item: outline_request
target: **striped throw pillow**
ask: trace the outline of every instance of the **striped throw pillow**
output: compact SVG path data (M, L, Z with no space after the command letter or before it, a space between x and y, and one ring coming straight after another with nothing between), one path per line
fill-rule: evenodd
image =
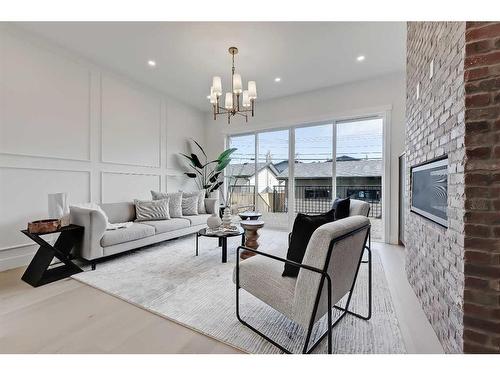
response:
M169 198L165 198L165 199L149 201L134 200L136 212L136 221L162 220L166 220L170 219L169 210Z

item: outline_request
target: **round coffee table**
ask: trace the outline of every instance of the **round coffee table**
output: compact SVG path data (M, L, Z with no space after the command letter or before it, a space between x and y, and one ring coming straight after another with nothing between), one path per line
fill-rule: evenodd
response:
M242 246L245 238L243 229L241 227L237 227L238 232L228 232L219 234L217 233L207 233L207 229L202 229L196 233L196 256L198 256L198 249L199 247L198 240L200 236L218 238L219 247L222 247L222 263L227 263L227 238L232 237L242 236Z
M259 246L258 239L259 237L258 230L264 226L264 221L260 220L252 220L244 220L240 221L240 224L243 229L245 229L245 246L252 249L256 250ZM250 251L246 250L241 252L240 258L245 259L251 257L256 254Z

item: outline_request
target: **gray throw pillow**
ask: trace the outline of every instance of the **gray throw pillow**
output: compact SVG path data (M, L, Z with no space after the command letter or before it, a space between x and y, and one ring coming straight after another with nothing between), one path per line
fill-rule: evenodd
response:
M192 192L182 192L182 197L198 196L198 214L206 214L205 201L204 203L205 193L205 188L201 190Z
M193 215L197 215L198 213L198 203L199 197L198 195L194 195L192 196L183 196L182 199L182 214L185 216Z
M165 199L149 201L134 200L136 212L136 221L162 220L166 220L170 219L169 210L169 198L165 198Z
M173 193L169 193L159 192L151 190L152 200L158 200L162 199L169 198L169 213L171 218L175 218L182 217L182 192Z

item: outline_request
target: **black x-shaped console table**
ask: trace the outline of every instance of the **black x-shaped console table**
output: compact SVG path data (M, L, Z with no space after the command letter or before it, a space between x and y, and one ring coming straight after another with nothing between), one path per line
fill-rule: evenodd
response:
M37 287L72 275L84 271L71 261L71 251L76 243L82 239L84 227L76 225L68 225L56 231L48 233L40 234L31 233L26 230L20 231L40 246L38 250L22 277L22 280L31 285ZM55 233L61 233L53 246L48 243L40 236ZM60 260L64 264L49 269L49 267L54 257Z

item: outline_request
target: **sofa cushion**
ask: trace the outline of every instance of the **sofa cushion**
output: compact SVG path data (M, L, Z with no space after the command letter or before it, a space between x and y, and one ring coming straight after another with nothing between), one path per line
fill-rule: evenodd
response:
M107 231L104 234L101 240L101 246L105 247L114 245L135 240L155 235L155 230L153 226L136 223L133 223L130 227Z
M183 216L184 219L188 219L190 222L192 227L193 226L202 225L207 223L207 219L212 215L209 214L201 214L197 215Z
M283 263L263 256L258 255L239 262L239 271L240 287L267 304L289 317L292 318L296 278L282 277ZM236 282L236 267L233 272L233 282Z
M190 227L190 221L184 218L173 218L169 220L148 221L144 221L140 223L151 226L155 229L155 234L163 233L176 230Z

